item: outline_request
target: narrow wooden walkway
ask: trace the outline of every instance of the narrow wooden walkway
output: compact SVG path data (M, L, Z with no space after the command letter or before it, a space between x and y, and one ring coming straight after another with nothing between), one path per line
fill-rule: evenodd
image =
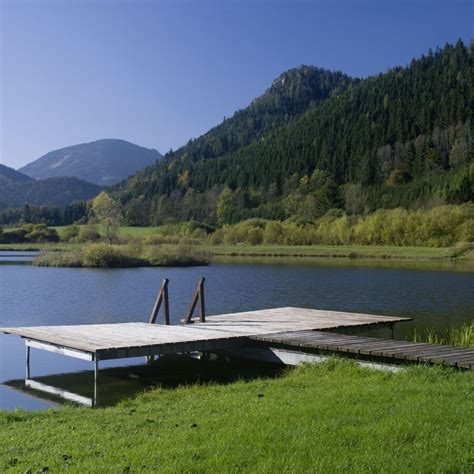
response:
M440 363L445 365L474 370L474 349L466 349L443 345L436 345L396 340L385 340L377 338L354 336L336 333L319 331L292 331L275 334L268 334L249 336L251 340L260 341L267 346L283 348L296 348L300 351L316 351L324 353L337 354L343 353L355 356L366 356L372 359L379 359L401 361L409 361L431 363Z

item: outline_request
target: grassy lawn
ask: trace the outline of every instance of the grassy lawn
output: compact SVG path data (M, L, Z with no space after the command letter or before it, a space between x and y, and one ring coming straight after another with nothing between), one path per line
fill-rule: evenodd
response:
M281 377L221 384L196 385L170 389L158 388L109 408L89 409L70 406L63 409L34 413L18 412L0 412L0 471L25 472L64 472L314 472L472 472L474 465L474 373L427 367L414 367L398 373L381 372L357 367L349 362L334 360L320 366L304 366L288 371Z

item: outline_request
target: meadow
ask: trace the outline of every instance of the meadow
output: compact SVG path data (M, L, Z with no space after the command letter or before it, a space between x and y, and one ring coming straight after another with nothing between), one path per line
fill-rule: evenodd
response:
M321 365L308 365L286 370L281 376L221 383L196 384L172 389L159 387L109 408L90 409L73 406L41 412L0 412L0 470L8 472L180 472L367 472L471 472L474 458L474 419L466 415L474 410L474 373L435 367L417 366L395 373L360 368L350 361L335 359Z

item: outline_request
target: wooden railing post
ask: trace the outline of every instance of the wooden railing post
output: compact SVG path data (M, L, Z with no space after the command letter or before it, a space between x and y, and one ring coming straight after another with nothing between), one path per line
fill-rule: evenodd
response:
M188 310L188 312L184 320L184 324L190 324L195 309L197 304L198 300L200 301L200 321L205 323L205 308L204 285L205 279L203 276L199 281L196 289L194 293L192 301Z
M199 290L200 310L200 320L201 322L205 322L205 306L204 285L205 279L206 278L202 277L199 283Z
M162 283L162 284L150 316L149 323L151 324L155 323L160 309L162 303L164 306L164 319L166 325L170 325L169 303L168 292L168 285L169 281L166 277Z

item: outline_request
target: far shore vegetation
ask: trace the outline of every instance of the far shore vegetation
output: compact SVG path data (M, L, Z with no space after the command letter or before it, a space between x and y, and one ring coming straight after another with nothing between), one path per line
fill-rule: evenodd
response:
M14 227L0 228L0 249L35 249L44 251L35 264L53 266L109 266L190 265L207 263L211 257L315 257L399 259L441 259L474 260L474 203L441 206L426 210L413 210L399 209L381 210L365 215L349 215L338 209L333 209L314 221L295 218L279 221L254 218L216 228L196 221L174 222L155 227L138 227L122 226L123 212L119 203L104 191L90 203L88 223L49 228L45 223L24 223Z
M165 266L188 266L207 265L210 259L208 253L201 249L180 245L163 245L153 247L149 246L145 247L139 244L115 245L104 242L88 243L78 250L57 252L51 251L43 251L32 263L37 266L70 267L96 267L103 268L126 267Z

